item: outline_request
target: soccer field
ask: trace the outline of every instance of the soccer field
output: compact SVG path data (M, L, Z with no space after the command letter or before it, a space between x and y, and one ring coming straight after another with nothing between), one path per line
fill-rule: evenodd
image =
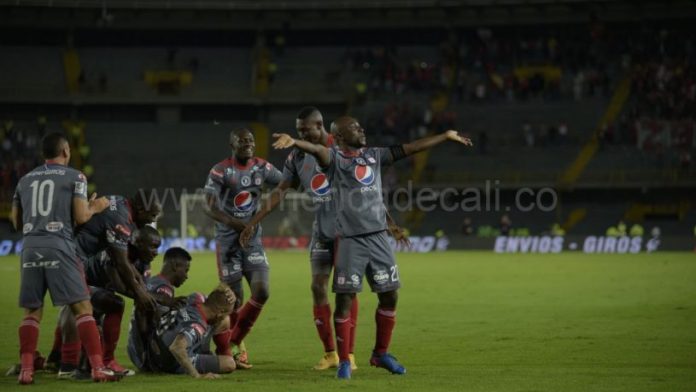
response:
M333 370L321 372L310 369L323 353L312 319L309 267L305 252L268 252L271 265L271 297L258 322L246 341L254 368L224 376L221 380L195 380L185 376L161 376L137 375L114 385L105 386L106 390L189 391L282 391L376 390L422 391L426 390L471 391L693 391L696 387L696 258L693 254L668 252L634 255L497 255L490 252L457 252L398 255L402 283L395 334L390 349L409 371L405 376L392 376L382 369L369 368L368 361L374 338L375 296L368 292L361 293L356 354L359 368L348 382L337 381ZM19 275L17 257L1 257L0 272L3 280L0 300L5 316L0 319L0 365L5 369L18 360L17 327L22 313L17 305ZM196 290L208 292L217 282L214 254L195 254L189 281L177 292L181 295ZM53 375L39 373L32 391L86 390L95 386L89 382L57 381ZM50 348L57 311L47 306L41 330L40 349L45 355ZM118 357L123 364L129 364L125 350L127 320L125 316ZM0 390L18 389L15 377L0 377ZM153 267L158 272L160 257Z

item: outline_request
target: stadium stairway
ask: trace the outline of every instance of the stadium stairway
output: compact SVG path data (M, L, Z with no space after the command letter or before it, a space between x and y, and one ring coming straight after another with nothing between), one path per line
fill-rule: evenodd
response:
M561 177L559 182L560 188L571 189L595 155L599 147L599 138L601 130L613 122L621 112L624 105L630 93L631 81L630 73L623 77L621 81L619 82L605 113L589 140L580 151L576 158L565 171Z

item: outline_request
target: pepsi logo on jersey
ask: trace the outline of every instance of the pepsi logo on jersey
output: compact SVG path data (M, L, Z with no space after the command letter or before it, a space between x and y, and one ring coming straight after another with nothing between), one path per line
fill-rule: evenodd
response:
M235 195L233 200L235 209L239 211L245 212L249 212L252 208L254 203L253 196L250 192L246 191L242 191Z

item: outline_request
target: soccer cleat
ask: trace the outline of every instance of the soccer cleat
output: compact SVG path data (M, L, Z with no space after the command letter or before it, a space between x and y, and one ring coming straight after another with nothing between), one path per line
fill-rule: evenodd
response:
M336 351L331 351L325 353L317 364L313 368L316 370L326 370L330 368L334 368L338 367L339 359Z
M34 382L34 378L33 380L34 373L33 369L22 369L19 374L18 381L19 385L26 385L33 384Z
M370 365L383 368L394 374L402 375L406 373L406 369L399 363L395 357L388 353L381 354L381 355L373 352L373 354L370 360Z
M247 370L252 368L254 366L248 362L248 353L247 351L243 351L239 353L238 353L233 356L237 367L237 369L243 370Z
M45 362L44 366L44 370L51 372L55 372L59 369L60 365L60 354L62 354L58 351L52 351L49 355Z
M92 380L95 382L109 382L120 381L122 377L115 374L112 370L105 368L93 368L91 372Z
M14 364L6 371L5 376L17 376L20 374L21 370L21 364Z
M57 378L60 380L71 380L76 378L77 373L77 369L67 370L66 370L60 369L57 374Z
M351 379L351 375L352 373L351 368L350 361L340 361L338 365L337 373L336 377L339 379Z
M357 365L355 361L355 358L353 353L350 353L349 356L349 358L351 366L351 370L353 371L358 369Z
M126 368L121 365L114 359L113 359L108 362L105 365L106 368L111 370L117 375L119 375L125 377L129 376L133 376L137 373L134 370Z

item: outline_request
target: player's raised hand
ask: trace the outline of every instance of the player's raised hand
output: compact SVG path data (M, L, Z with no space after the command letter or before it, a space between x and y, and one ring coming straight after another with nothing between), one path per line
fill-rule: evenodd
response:
M458 131L454 130L449 130L445 132L446 136L449 140L455 141L463 144L467 146L473 146L473 144L470 138L464 137L460 135L459 135Z
M107 208L109 207L110 203L109 199L105 197L101 197L97 198L97 194L93 193L90 198L89 201L89 205L90 209L91 209L97 213L101 212Z
M273 138L277 139L272 145L274 149L286 149L291 147L295 145L295 140L290 135L283 133L273 133Z

